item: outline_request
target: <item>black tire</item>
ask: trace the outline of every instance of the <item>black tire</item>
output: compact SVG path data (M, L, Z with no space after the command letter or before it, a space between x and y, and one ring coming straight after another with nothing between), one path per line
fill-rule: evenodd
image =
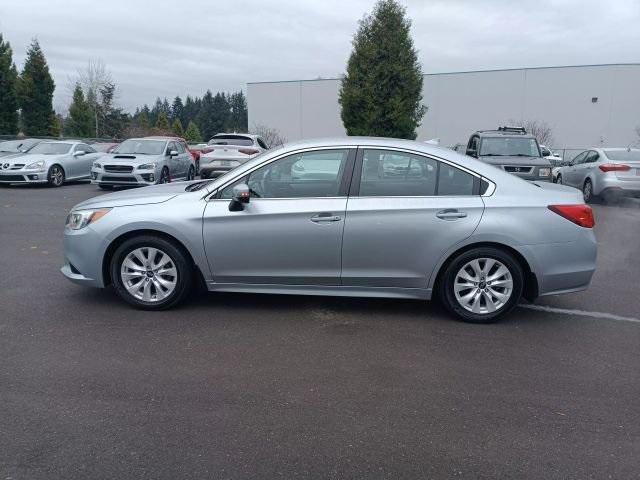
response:
M113 190L113 185L105 185L99 184L98 187L103 190Z
M583 190L582 188L584 203L596 203L599 201L599 197L593 194L593 185L590 179L586 179L583 185Z
M193 166L190 166L188 172L186 180L189 181L193 180L195 177L195 170Z
M560 174L558 174L556 178L555 183L559 184L563 184L562 181L562 175Z
M157 182L157 184L159 184L170 183L171 181L168 169L167 167L164 167L161 172L161 175Z
M63 168L59 164L55 164L50 167L48 171L47 176L48 185L52 187L59 187L63 185L65 181L66 176Z
M513 255L501 249L490 247L478 247L461 253L448 262L437 286L439 298L448 311L463 321L470 323L486 324L496 322L514 308L518 303L522 295L524 284L524 277L522 267ZM509 271L513 285L510 297L501 307L490 313L475 313L462 306L456 298L454 286L458 272L470 261L483 258L493 259L502 263Z
M116 250L111 260L110 269L112 282L118 296L136 308L146 310L165 310L173 307L184 301L191 291L193 282L193 268L189 259L182 249L170 241L153 236L143 235L131 238L122 243ZM177 271L176 288L166 298L149 302L135 297L125 287L121 274L121 267L128 254L139 248L155 248L169 256ZM142 281L149 281L145 277Z
M195 174L196 176L199 175L200 171L200 162L198 158L195 162Z

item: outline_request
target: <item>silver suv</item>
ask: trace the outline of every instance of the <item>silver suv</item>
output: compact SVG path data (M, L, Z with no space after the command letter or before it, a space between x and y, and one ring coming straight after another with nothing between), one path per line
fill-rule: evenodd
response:
M103 189L109 189L119 185L146 185L166 183L176 180L192 180L195 176L195 167L193 158L185 142L181 139L170 137L145 137L125 140L110 153L105 155L92 164L91 175L92 181Z
M551 164L549 160L543 157L536 138L526 132L524 128L518 127L500 127L496 130L478 131L471 136L467 146L466 154L487 163L495 166L526 180L551 181Z

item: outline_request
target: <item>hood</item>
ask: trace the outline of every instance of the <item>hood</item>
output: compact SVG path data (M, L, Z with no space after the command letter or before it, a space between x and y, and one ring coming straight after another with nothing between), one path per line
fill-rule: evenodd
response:
M543 157L514 156L480 156L479 160L492 165L512 165L535 166L551 166L549 160Z
M175 183L165 184L125 190L95 197L75 205L72 210L91 208L114 207L153 204L163 203L179 195L189 193L184 190L189 184L195 182L177 182Z

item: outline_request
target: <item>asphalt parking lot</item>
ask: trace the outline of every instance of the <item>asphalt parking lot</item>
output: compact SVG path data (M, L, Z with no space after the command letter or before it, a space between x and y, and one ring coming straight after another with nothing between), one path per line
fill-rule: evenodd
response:
M74 203L103 193L85 182L59 188L0 186L0 455L0 479L105 478L474 478L640 478L640 309L638 299L640 271L640 202L627 201L615 206L595 205L599 248L598 270L588 292L539 300L537 309L518 308L506 322L487 326L469 325L450 319L438 305L414 301L223 294L202 294L183 307L169 312L151 313L133 310L117 299L112 291L91 290L71 284L61 276L63 219Z

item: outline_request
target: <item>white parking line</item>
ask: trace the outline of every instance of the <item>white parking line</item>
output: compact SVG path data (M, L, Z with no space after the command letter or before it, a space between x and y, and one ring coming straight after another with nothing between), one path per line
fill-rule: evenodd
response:
M598 312L592 312L580 310L557 308L543 305L527 304L519 304L520 307L538 311L553 313L559 313L559 314L584 316L593 318L606 319L610 320L631 322L636 323L640 323L640 319L616 315L614 314Z

